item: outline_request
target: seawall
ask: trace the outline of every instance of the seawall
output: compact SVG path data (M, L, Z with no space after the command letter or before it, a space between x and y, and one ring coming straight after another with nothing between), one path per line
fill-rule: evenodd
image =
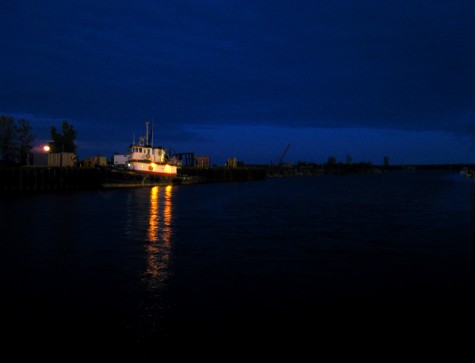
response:
M95 189L101 186L102 177L100 169L90 168L50 167L19 167L15 168L0 168L0 192L30 192L74 190L91 189Z
M207 169L189 168L180 169L178 177L167 177L150 174L145 174L129 171L123 171L106 168L47 167L14 167L10 168L0 168L0 193L33 192L49 192L62 191L89 190L106 188L139 187L170 184L183 184L242 181L264 179L266 175L264 169L242 168L233 169L225 168L211 168Z
M179 175L193 177L202 180L202 182L207 182L211 183L216 182L233 182L240 181L261 180L266 178L266 172L264 168L239 167L235 168L216 167L210 168L198 168L190 167L188 168L181 168L179 171Z

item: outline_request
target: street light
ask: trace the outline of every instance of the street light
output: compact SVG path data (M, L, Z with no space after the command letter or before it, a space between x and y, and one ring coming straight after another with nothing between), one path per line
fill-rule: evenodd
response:
M45 152L49 152L50 150L50 146L49 145L45 145L44 147L43 145L43 149Z

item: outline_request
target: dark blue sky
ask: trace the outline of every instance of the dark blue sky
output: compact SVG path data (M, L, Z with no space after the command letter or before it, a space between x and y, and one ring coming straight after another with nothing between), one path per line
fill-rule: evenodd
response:
M155 142L178 152L193 151L199 155L210 155L213 163L222 164L231 155L249 163L277 161L287 145L292 145L287 155L287 161L325 161L331 154L344 162L349 153L355 161L381 162L386 154L393 163L475 162L475 2L471 0L422 1L340 0L284 1L274 0L252 1L231 0L227 1L41 1L1 0L0 8L0 113L27 118L32 124L40 142L49 140L49 127L67 119L78 130L79 157L125 151L133 136L143 133L145 120L155 120Z

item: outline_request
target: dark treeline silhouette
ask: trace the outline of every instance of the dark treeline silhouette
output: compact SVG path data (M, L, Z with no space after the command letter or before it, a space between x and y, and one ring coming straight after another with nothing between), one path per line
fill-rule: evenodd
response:
M29 121L23 118L15 120L12 116L6 115L0 115L0 166L12 166L25 165L29 163L31 152L33 148L33 143L36 137L33 133ZM49 144L51 152L71 152L75 153L77 149L75 142L76 136L76 132L73 126L66 121L63 120L60 131L54 126L51 127L51 140Z
M32 146L35 136L32 132L32 128L28 121L22 118L16 120L12 117L8 115L0 115L0 160L3 165L23 165L27 163L29 154L33 146Z
M55 126L51 126L51 136L52 140L49 144L52 152L71 152L75 153L77 149L75 142L76 136L76 132L71 124L63 120L61 130L58 131Z

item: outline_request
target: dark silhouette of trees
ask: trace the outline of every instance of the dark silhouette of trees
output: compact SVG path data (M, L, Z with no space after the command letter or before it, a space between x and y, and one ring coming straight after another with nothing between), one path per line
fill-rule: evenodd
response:
M333 156L329 156L331 157L328 157L327 162L327 166L330 167L336 166L337 162L337 158Z
M61 130L59 132L54 125L51 128L51 136L52 140L49 144L50 148L51 148L51 152L71 152L75 153L77 149L75 142L76 136L76 132L72 126L67 121L63 121Z
M32 148L32 143L36 137L32 132L32 128L28 121L24 119L21 119L17 121L16 129L18 145L18 156L20 164L26 164L28 160L28 157Z
M15 121L13 117L6 115L0 115L0 159L8 163L12 163L27 164L28 156L32 148L32 143L35 138L34 134L32 134L32 128L28 121L24 119L20 119Z
M7 162L14 162L16 157L15 146L16 142L15 127L15 122L12 116L0 115L0 158Z

